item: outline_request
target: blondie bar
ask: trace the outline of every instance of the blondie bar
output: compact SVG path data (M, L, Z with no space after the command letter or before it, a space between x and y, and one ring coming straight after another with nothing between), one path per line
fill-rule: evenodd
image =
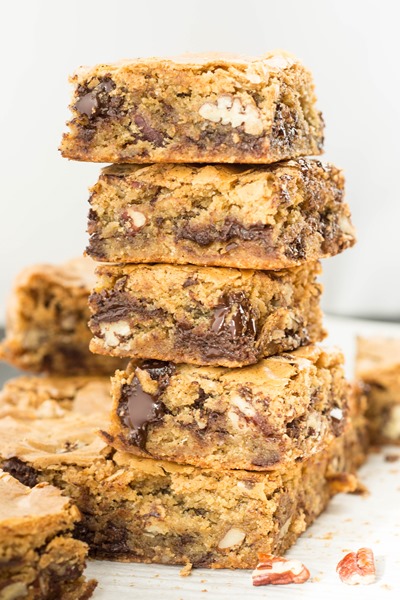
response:
M94 282L94 262L86 258L79 258L60 265L43 264L30 267L21 272L16 281L8 306L6 338L0 345L0 358L24 370L64 374L110 374L121 367L121 362L111 358L92 354L89 350L90 334L87 324L90 316L87 304L89 291Z
M102 433L105 440L117 449L140 455L208 468L270 470L306 459L322 449L343 432L347 418L349 387L343 374L343 356L336 350L323 350L316 346L307 346L293 352L261 360L257 365L235 369L181 365L157 361L147 361L130 364L126 372L118 370L113 380L113 405L111 426Z
M348 421L346 430L328 446L303 462L295 462L282 468L267 472L226 469L204 469L141 457L115 451L104 443L94 432L94 428L104 426L104 416L98 412L89 413L92 397L88 397L86 415L71 410L56 418L38 414L36 419L23 419L18 411L0 419L0 465L30 487L45 480L58 487L76 503L84 517L75 534L89 544L93 556L105 559L173 564L191 563L195 566L235 568L253 568L257 561L257 552L282 553L289 547L325 507L331 495L339 491L353 490L358 482L351 474L364 459L362 415L356 415Z
M369 337L371 338L358 338L357 343L356 375L366 384L367 388L368 407L367 414L372 441L376 443L395 443L400 444L400 338Z
M112 64L101 64L91 68L80 68L72 78L74 93L71 105L72 119L69 123L69 133L65 134L61 146L62 155L71 159L95 162L135 163L164 162L270 163L303 155L316 155L322 153L323 133L323 120L315 105L314 85L310 73L295 58L278 51L256 58L216 54L189 55L173 58L154 58L127 60Z
M156 164L141 167L137 165L114 165L104 169L97 184L93 187L90 202L89 224L90 242L86 252L98 261L137 263L155 262L262 269L283 269L337 254L355 243L355 235L350 219L350 209L344 201L344 179L342 173L332 165L309 159L298 159L263 167L252 167L220 165L208 166Z
M91 597L96 584L94 580L86 581L83 576L88 549L86 544L73 538L71 532L80 519L79 511L58 489L45 483L41 483L32 488L25 486L10 475L0 470L0 599L5 600L15 600L24 598L28 600L85 600Z
M91 351L114 356L147 358L201 365L215 365L234 367L255 363L261 358L298 347L321 339L324 333L321 324L321 312L319 306L320 286L314 281L320 269L319 263L311 263L293 269L278 271L257 271L223 268L165 265L105 265L97 268L98 282L90 298L92 317L90 324L94 337L91 343Z

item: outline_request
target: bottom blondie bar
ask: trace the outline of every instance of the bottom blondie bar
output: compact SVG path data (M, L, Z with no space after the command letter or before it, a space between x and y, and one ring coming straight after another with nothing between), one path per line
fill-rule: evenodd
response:
M372 442L379 444L391 443L400 444L400 339L392 338L372 337L370 338L358 338L357 346L356 374L367 386L368 407L367 414Z
M37 485L31 489L22 484L7 473L0 471L0 599L5 600L16 600L20 598L43 600L59 599L66 600L84 600L90 597L97 583L93 580L86 581L82 575L88 550L87 545L71 537L71 531L80 517L79 512L58 489L45 483Z
M16 409L0 420L0 462L2 467L27 484L48 481L61 489L74 500L84 517L77 527L76 535L89 544L93 556L105 559L172 564L191 563L195 566L219 568L252 568L256 564L258 551L281 554L293 544L299 536L326 506L330 497L338 491L352 491L356 485L356 478L350 474L364 459L363 441L364 431L363 420L349 421L344 433L325 449L303 462L269 472L255 472L243 470L205 469L146 458L141 458L113 450L96 435L95 428L103 425L103 414L88 411L85 415L72 409L59 418L43 417L38 406L36 419L23 419ZM38 390L42 381L36 379Z

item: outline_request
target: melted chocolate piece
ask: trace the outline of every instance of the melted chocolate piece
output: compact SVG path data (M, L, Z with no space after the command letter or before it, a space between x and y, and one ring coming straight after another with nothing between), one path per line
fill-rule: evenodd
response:
M271 147L281 146L290 148L293 144L298 134L297 126L298 122L298 116L295 110L291 110L285 103L277 103L272 131L271 142Z
M257 334L257 330L256 321L253 315L247 298L243 291L237 292L225 292L221 297L220 302L214 309L214 316L211 326L211 330L218 335L224 329L228 330L232 338L240 337L244 335L249 335L255 338ZM227 318L229 314L231 315L229 319Z
M3 470L7 472L23 484L31 488L35 486L38 482L38 475L36 470L16 457L12 457L4 462L2 466Z
M117 413L122 423L130 430L129 435L129 441L139 447L140 449L145 450L147 439L147 431L149 424L156 422L165 414L165 406L157 397L149 394L144 391L140 384L139 379L135 376L130 384L124 384L121 389L121 398Z
M162 319L166 312L160 308L148 308L146 299L134 298L128 293L122 290L117 289L118 283L111 291L104 290L99 293L95 292L90 295L90 303L95 307L95 313L91 320L91 326L95 326L98 322L111 322L131 317L132 313L136 316L141 314L145 318L152 318L156 317Z
M167 382L165 386L164 381L165 377L170 377L174 372L176 367L173 363L165 362L158 360L145 360L140 364L139 368L148 372L152 380L158 380L159 382L159 392L164 390L168 382ZM163 380L162 383L160 380ZM160 386L162 389L161 391Z
M85 86L79 86L78 90L79 98L74 107L80 114L85 115L90 119L97 117L111 116L112 112L119 107L122 101L116 97L112 100L109 94L116 86L110 77L105 77L91 90ZM118 107L114 105L118 103Z
M258 240L262 240L264 244L268 246L272 229L272 226L259 223L246 227L234 218L226 218L223 224L217 228L215 225L200 226L192 225L190 222L186 221L176 227L176 240L185 239L192 241L201 246L207 246L217 241L228 242L233 239L237 239L247 241Z

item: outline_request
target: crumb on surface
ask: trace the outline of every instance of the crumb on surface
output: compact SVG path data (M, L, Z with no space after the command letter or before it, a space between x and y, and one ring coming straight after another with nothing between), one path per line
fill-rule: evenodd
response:
M400 459L400 455L396 454L388 454L384 456L385 463L386 462L392 463L397 461Z
M186 577L191 575L192 569L192 564L190 563L188 563L180 570L179 575L182 577Z

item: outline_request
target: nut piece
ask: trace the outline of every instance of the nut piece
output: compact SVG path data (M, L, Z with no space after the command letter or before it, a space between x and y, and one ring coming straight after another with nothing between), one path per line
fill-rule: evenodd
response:
M309 570L300 561L296 560L286 559L282 557L276 557L271 554L258 554L259 563L252 574L253 585L258 586L271 584L275 585L295 583L304 583L309 579L310 575Z
M205 103L200 108L199 113L202 117L215 123L221 122L221 124L226 125L230 124L234 128L244 125L244 132L251 135L260 135L263 131L263 125L260 112L256 106L252 104L248 104L244 107L239 98L233 98L229 95L223 95L217 98L216 104L212 103Z
M348 553L338 564L336 570L342 582L351 585L363 584L366 585L373 583L376 577L376 572L373 551L368 548L362 548L355 552Z
M218 549L227 549L236 546L240 545L244 541L246 534L241 530L237 528L231 528L220 541L218 545Z
M138 229L142 228L145 224L146 222L146 218L144 214L132 208L128 208L123 212L123 217L128 220L133 228Z

